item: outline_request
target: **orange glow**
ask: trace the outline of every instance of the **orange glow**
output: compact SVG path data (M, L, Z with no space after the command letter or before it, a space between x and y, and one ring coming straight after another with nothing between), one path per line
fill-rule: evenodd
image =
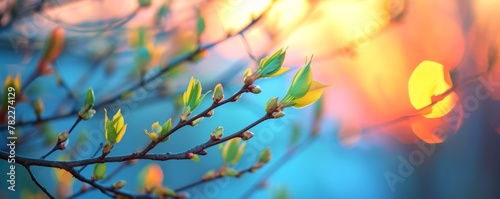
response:
M444 94L452 88L452 84L449 72L445 70L441 64L430 61L425 61L417 66L410 77L408 84L410 102L416 110L426 108L422 114L427 118L437 118L447 114L455 105L458 100L458 96L453 91L442 98L438 100L434 105L430 106L434 101L433 98Z
M146 190L150 190L155 187L158 188L162 187L163 178L164 178L163 172L161 168L158 164L151 164L144 168L139 176L141 177L140 181L143 182L143 186Z

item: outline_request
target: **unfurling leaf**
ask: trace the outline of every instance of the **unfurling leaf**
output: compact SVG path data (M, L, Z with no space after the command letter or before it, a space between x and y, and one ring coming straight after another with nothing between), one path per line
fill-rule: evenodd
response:
M216 174L215 170L211 170L209 171L203 175L202 180L207 181L205 180L209 180L215 178L217 174Z
M324 85L312 79L312 72L310 64L311 64L312 58L305 65L305 66L298 71L293 80L288 90L286 95L280 103L280 106L284 108L292 106L296 108L301 108L309 105L313 103L318 100L321 96L324 89L328 87L327 85Z
M96 181L97 180L103 179L105 177L106 169L106 164L102 163L99 163L95 165L93 174L92 176L92 180Z
M105 137L106 141L110 143L110 144L119 143L125 133L127 125L127 124L124 123L124 119L121 113L121 112L120 108L114 116L113 116L112 120L109 120L106 109L104 109L105 113L105 122L104 120L105 129L104 134L105 132Z
M295 76L287 93L286 96L290 96L296 99L299 98L303 97L308 91L311 86L313 80L312 79L312 73L310 65L312 58L306 65L299 70Z
M39 61L37 68L37 73L41 75L47 75L52 73L53 71L51 66L49 65L59 56L63 49L65 37L65 33L64 29L60 27L56 27L49 35L48 39L45 44L44 49L42 53L42 56Z
M195 154L194 154L192 158L190 158L191 160L195 162L199 162L200 160L199 156Z
M168 133L172 128L172 118L169 118L163 125L160 132L160 136L162 136L162 137ZM168 140L169 138L169 136L165 137L162 141L161 139L161 142L164 142Z
M240 138L235 138L228 141L227 141L222 150L222 156L226 164L236 164L239 160L243 153L246 145L244 141L240 146L241 140Z
M213 98L214 103L218 103L224 99L224 93L222 85L219 83L214 87L214 91L212 95L212 100Z
M84 114L85 115L93 111L91 111L93 107L95 102L95 98L93 90L91 87L89 87L86 93L85 99L83 104L81 108L80 107L79 116L83 119L89 119L93 116L93 114L89 115L88 114L86 118L84 118ZM90 118L89 117L90 115Z
M183 97L183 101L184 107L189 107L189 109L184 109L182 116L183 114L186 118L188 117L184 115L189 115L201 102L205 96L208 92L202 95L202 87L200 82L192 77L191 77L187 90L184 92Z
M273 76L280 71L284 62L285 56L286 54L286 50L280 49L277 51L272 55L261 60L256 72L258 74L258 78L272 77ZM285 71L281 71L282 74Z
M291 101L295 104L293 106L296 108L301 108L309 105L317 101L321 97L322 93L325 88L329 87L328 85L324 85L320 83L313 80L313 81L309 89L306 94L302 97L301 98L297 98Z
M271 157L271 152L269 148L264 149L259 155L259 159L258 162L264 164L268 163L270 161Z
M210 135L210 137L212 141L216 141L222 138L224 130L225 129L221 126L218 126Z
M266 104L265 109L267 113L271 113L275 111L278 106L278 98L276 97L277 98L273 98L269 99L267 103Z
M126 181L122 180L116 182L112 185L113 189L119 189L123 188L126 184Z

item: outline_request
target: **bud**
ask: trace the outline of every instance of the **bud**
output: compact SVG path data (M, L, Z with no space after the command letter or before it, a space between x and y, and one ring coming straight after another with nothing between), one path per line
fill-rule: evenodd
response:
M84 115L79 115L81 119L85 120L89 120L95 115L96 111L93 109L88 110L86 113L82 114Z
M200 155L204 156L208 154L209 153L205 150L202 150L196 153L199 155Z
M66 131L61 132L58 136L58 143L61 143L67 141L69 135L69 131L66 130Z
M236 96L235 97L233 100L233 102L234 102L238 101L242 94L239 94Z
M210 137L212 141L216 141L222 138L224 130L225 129L221 126L218 126L210 135Z
M82 184L81 189L80 187L80 192L86 192L89 188L87 184Z
M247 140L251 139L254 135L253 133L249 131L245 131L242 135L242 137L241 135L242 140Z
M203 180L205 181L210 180L216 177L217 175L217 173L213 170L208 171L206 174L205 173L202 177L202 181Z
M53 70L52 66L50 66L50 62L51 64L59 55L62 52L64 44L64 33L65 35L64 29L60 27L56 27L50 34L47 42L45 45L42 56L38 64L37 69L37 73L40 75L47 75L52 74Z
M186 158L188 159L192 159L195 155L196 154L190 152L186 154Z
M189 198L189 194L186 192L182 192L177 194L177 199L185 199Z
M174 190L171 189L167 187L163 187L161 188L157 191L159 196L164 196L166 198L173 197L171 198L176 198L177 195ZM163 197L158 197L161 198Z
M265 109L267 113L272 113L277 109L278 105L278 98L276 97L277 98L273 98L269 99L267 103L266 104Z
M92 118L95 113L95 110L92 109L94 105L95 99L94 93L92 88L90 87L89 87L86 93L85 99L83 104L79 112L79 117L83 119L84 120L88 120Z
M103 163L99 163L95 165L93 174L92 176L92 180L96 181L104 178L105 177L106 169L106 165Z
M109 154L114 145L115 144L109 143L111 142L106 142L106 143L103 148L102 151L103 155L105 155Z
M59 150L65 150L69 142L69 139L66 139L66 141L59 143L58 146Z
M212 96L214 103L218 103L224 99L224 97L223 88L221 84L220 83L215 86L214 91Z
M273 118L280 118L286 115L285 114L285 113L281 111L277 111L279 112L273 112L272 115Z
M259 86L251 85L249 87L250 92L254 94L260 94L261 92L261 88Z
M223 169L220 171L222 176L236 176L240 173L239 172L232 168L227 168Z
M213 116L214 112L214 109L211 109L210 111L206 113L206 117L210 117L209 118Z
M201 118L198 118L194 120L189 124L192 126L197 126L203 119L203 117L199 117Z
M112 186L113 189L119 189L123 188L126 184L126 181L122 180L115 182Z
M271 152L269 148L266 148L266 149L262 151L259 155L259 158L258 163L260 163L265 164L269 162L271 158Z
M191 114L191 110L189 106L184 106L183 110L181 114L181 121L186 121L190 114Z
M245 85L250 86L248 85L252 85L255 80L251 77L253 76L245 76L243 80Z
M34 110L37 118L39 119L41 116L41 115L44 110L44 105L42 100L40 99L42 98L38 98L33 104Z

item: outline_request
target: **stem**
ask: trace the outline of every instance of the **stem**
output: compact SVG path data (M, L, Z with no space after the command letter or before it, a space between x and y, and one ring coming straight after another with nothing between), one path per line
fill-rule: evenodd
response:
M50 155L54 152L60 149L60 144L63 143L58 141L51 150L41 157L41 159L44 159ZM82 118L78 116L78 117L68 132L68 136L70 135L72 131L76 126L82 119Z
M22 156L16 156L16 163L23 165L33 165L45 167L59 168L64 169L98 163L117 162L121 162L130 160L141 159L164 161L176 159L177 160L185 160L188 153L196 153L203 150L211 147L234 138L239 137L246 131L262 122L271 118L270 114L266 114L266 115L246 127L235 133L216 141L212 141L210 140L203 144L194 147L184 152L172 154L168 153L164 154L148 154L142 155L139 153L134 153L127 155L111 157L99 158L100 157L81 160L71 161L51 161L42 159L38 159L30 158ZM9 154L4 151L0 151L0 159L8 160Z
M237 97L243 93L248 92L248 88L247 86L243 86L240 90L227 99L218 103L214 103L208 108L202 112L191 118L185 121L180 121L177 125L164 135L159 137L157 140L162 140L167 137L174 133L176 131L183 127L192 123L193 121L202 117L206 117L207 113L216 108L230 102L234 102ZM161 142L156 142L152 141L139 155L143 156L152 149L158 144Z
M230 176L224 176L220 174L218 174L218 175L212 178L207 180L203 180L203 179L197 181L183 186L174 190L176 192L185 191L183 190L189 189L193 187L195 187L202 184L212 181L222 178L227 177L232 177ZM249 167L249 168L239 171L237 175L241 175L250 172L256 168L253 166Z
M193 59L199 52L204 50L208 50L221 43L235 36L245 32L259 22L267 13L273 6L276 1L277 0L273 0L263 11L261 15L252 20L249 24L236 33L229 33L224 37L220 39L199 48L185 55L173 60L167 64L170 67L165 67L157 73L149 78L144 80L144 84L147 84L162 76L164 74L177 67L182 63ZM95 109L100 109L105 107L119 100L123 99L124 94L135 91L142 87L140 81L137 84L128 89L118 94L112 98L95 105ZM60 115L56 115L41 119L41 121L36 120L24 122L19 122L17 125L20 127L27 125L32 125L38 122L45 122L69 117L78 114L78 110L76 110ZM3 128L6 125L2 125Z
M103 143L100 143L99 147L97 149L92 156L93 157L95 157L102 148L103 147ZM78 173L80 173L89 165L85 165L80 169L79 168Z
M55 197L48 192L47 189L40 184L32 172L29 166L23 165L26 169L30 176L32 181L46 194L49 198L54 199Z

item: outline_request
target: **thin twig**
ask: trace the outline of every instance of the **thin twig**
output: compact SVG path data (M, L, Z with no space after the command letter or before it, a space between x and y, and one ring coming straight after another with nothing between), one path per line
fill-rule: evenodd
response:
M25 165L23 165L26 169L30 176L32 181L46 194L49 198L54 199L55 197L48 192L47 189L40 184L32 172L29 166Z
M99 147L97 149L92 156L92 157L96 157L98 153L102 148L103 147L103 143L100 143ZM89 165L85 165L80 169L79 168L78 173L80 173Z
M170 67L164 67L157 73L146 79L145 78L144 84L146 85L151 82L160 77L164 74L177 67L182 63L191 60L196 56L202 51L208 50L221 43L235 36L245 32L259 22L267 13L273 6L276 1L272 1L264 10L261 15L253 19L248 25L244 27L239 31L235 33L229 33L224 37L220 39L206 45L200 47L195 50L176 59L172 59L170 63L166 64ZM140 81L130 88L118 94L114 97L95 105L95 109L100 109L105 107L113 103L122 99L125 93L129 93L138 90L136 89L142 88ZM65 114L49 116L50 117L42 118L40 121L36 120L24 122L20 122L16 125L20 127L27 125L32 125L38 122L45 122L60 119L66 118L74 115L78 113L78 111L72 111Z
M44 159L50 155L54 152L61 149L61 146L59 146L63 143L58 141L51 150L41 157L41 159ZM70 135L72 131L76 126L82 119L82 118L78 116L77 120L74 122L72 126L68 132L68 136Z

